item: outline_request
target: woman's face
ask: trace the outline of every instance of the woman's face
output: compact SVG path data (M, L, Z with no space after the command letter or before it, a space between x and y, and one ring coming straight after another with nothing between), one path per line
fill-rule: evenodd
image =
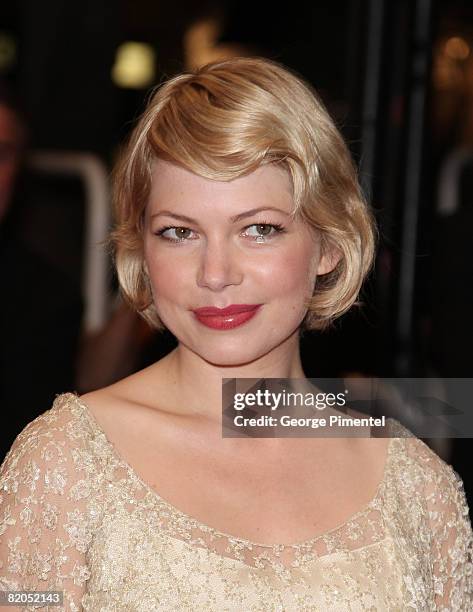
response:
M317 274L325 273L331 269L326 257L320 258L320 245L307 225L300 219L293 221L289 215L293 208L290 178L284 169L271 164L260 167L255 172L226 183L205 179L169 162L159 160L154 163L151 191L145 217L144 242L145 259L158 316L180 343L209 362L218 365L243 365L261 357L292 339L297 338L298 329L306 313L305 300L312 295ZM245 312L216 316L194 312L205 307L221 309L233 305L244 305Z

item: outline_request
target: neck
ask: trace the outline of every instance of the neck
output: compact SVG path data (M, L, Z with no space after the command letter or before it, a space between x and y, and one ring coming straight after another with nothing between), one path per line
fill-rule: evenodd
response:
M179 412L183 414L201 416L213 421L221 421L222 411L222 378L291 378L306 379L301 363L298 332L295 332L291 337L267 354L251 362L242 365L222 366L209 362L180 343L161 363L165 368L164 376L173 388L173 394L178 400Z

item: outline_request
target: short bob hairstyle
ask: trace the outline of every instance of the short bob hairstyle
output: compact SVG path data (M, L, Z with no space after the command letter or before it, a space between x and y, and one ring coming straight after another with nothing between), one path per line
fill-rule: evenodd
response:
M376 235L374 218L362 195L353 161L345 143L315 91L301 78L275 61L261 58L238 57L210 63L193 71L170 78L153 92L146 109L133 131L114 172L114 204L115 226L110 235L109 244L116 267L121 291L126 301L155 329L165 328L156 313L143 255L143 220L151 185L152 163L158 158L175 163L207 179L229 181L253 171L263 164L273 163L284 164L293 185L294 215L300 215L315 231L321 242L322 252L337 253L337 263L331 271L318 277L301 330L324 329L356 303L363 282L373 263Z

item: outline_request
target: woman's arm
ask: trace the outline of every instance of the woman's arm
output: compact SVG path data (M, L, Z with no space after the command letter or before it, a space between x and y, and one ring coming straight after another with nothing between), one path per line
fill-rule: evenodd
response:
M471 612L473 608L473 535L462 481L452 467L440 460L435 467L436 477L426 485L426 494L428 514L431 530L431 568L434 580L434 598L437 612Z
M63 611L82 611L81 600L89 574L86 554L92 535L90 516L87 505L93 490L91 474L78 467L81 448L70 417L65 411L52 410L45 413L29 424L18 436L0 468L0 591L60 591L63 595L63 606L46 606L41 610ZM38 609L25 605L20 608L0 605L0 610L29 610Z

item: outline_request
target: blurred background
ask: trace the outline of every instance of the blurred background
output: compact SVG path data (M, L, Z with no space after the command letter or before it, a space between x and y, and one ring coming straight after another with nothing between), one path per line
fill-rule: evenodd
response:
M348 313L330 332L303 337L303 361L307 376L472 377L471 349L473 337L473 4L468 0L342 0L284 3L276 11L272 2L240 0L175 0L132 0L65 2L61 0L7 0L0 5L0 263L1 279L0 348L1 451L2 459L18 432L33 418L48 409L57 393L74 390L81 393L112 383L160 358L176 345L171 334L156 335L116 297L117 284L109 259L101 244L110 228L109 175L119 148L144 106L150 88L179 71L232 55L259 55L274 59L296 70L316 87L344 135L358 165L363 188L374 209L381 230L376 266L362 293L363 307ZM467 461L470 438L429 441L461 474L471 503L472 480Z

